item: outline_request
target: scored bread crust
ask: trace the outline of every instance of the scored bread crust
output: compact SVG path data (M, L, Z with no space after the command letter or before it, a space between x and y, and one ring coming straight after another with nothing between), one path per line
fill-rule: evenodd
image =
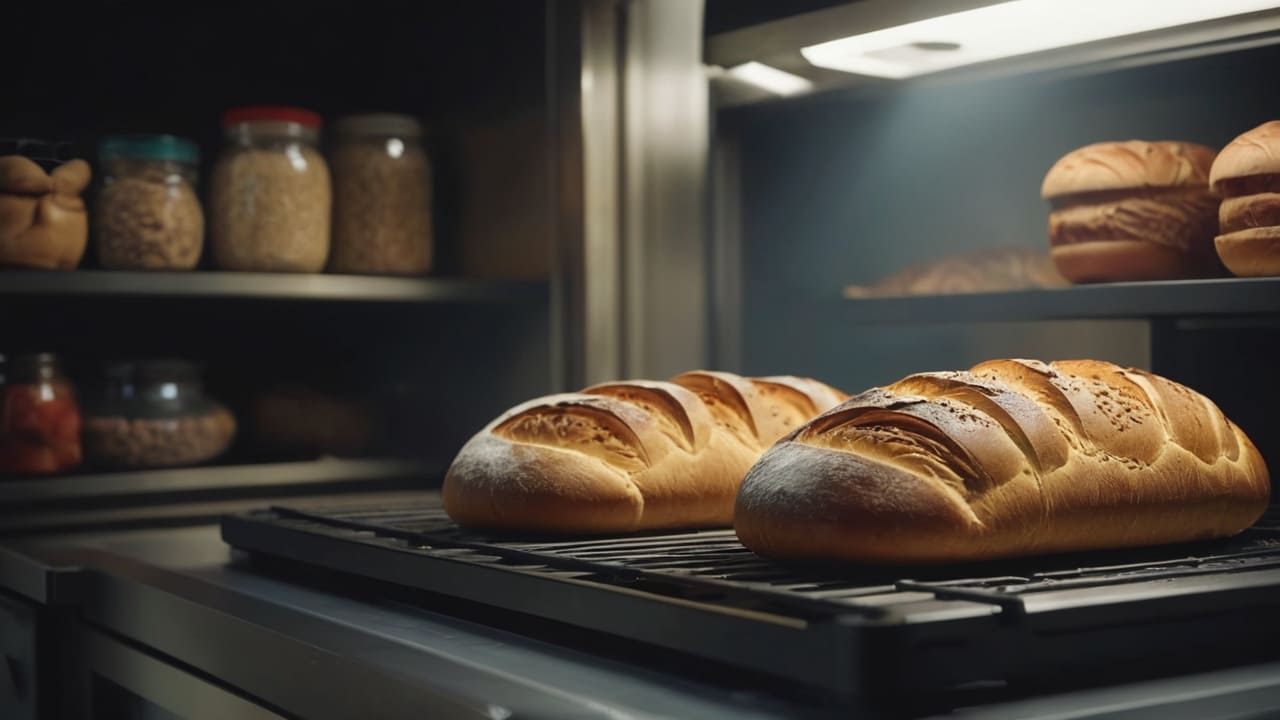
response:
M774 557L888 563L971 561L1022 555L1168 543L1233 535L1253 523L1266 508L1271 485L1263 459L1247 437L1207 398L1165 378L1091 359L1048 364L1024 360L995 360L962 372L924 373L863 393L810 421L769 450L746 476L738 494L734 522L739 539L753 551Z
M769 445L810 418L843 400L846 395L814 380L789 377L747 378L727 373L696 371L662 382L638 380L597 385L576 393L554 394L518 405L491 422L464 446L446 473L442 496L446 512L461 525L478 528L565 533L605 533L648 529L729 526L738 485L747 469Z
M1208 186L1209 173L1216 153L1212 148L1192 143L1165 141L1152 142L1132 140L1124 142L1107 142L1091 144L1066 154L1051 167L1043 180L1041 194L1043 198L1050 199L1076 194L1104 191L1189 186Z
M1257 175L1280 173L1280 120L1273 120L1262 124L1238 136L1222 149L1212 166L1209 177L1210 184L1216 191L1224 181Z

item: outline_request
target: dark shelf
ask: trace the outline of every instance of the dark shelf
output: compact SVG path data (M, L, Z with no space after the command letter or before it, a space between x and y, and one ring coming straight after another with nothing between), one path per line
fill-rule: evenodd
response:
M0 297L84 297L101 298L124 297L213 298L231 299L396 302L422 303L426 302L511 303L547 297L547 284L539 282L509 282L446 278L410 278L315 274L251 273L206 271L184 272L130 272L79 270L69 272L7 271L0 273Z
M861 298L844 300L849 321L858 324L914 324L1082 319L1142 319L1156 317L1180 318L1238 316L1280 316L1280 278L1232 278L1226 279L1117 283L1080 286L1065 289L926 296Z
M7 510L33 509L39 506L111 499L139 500L149 496L202 493L232 495L260 490L347 485L360 483L405 484L416 482L423 487L443 474L443 466L405 460L371 459L349 460L326 458L317 460L279 463L211 466L73 475L64 477L11 479L0 481L0 516Z

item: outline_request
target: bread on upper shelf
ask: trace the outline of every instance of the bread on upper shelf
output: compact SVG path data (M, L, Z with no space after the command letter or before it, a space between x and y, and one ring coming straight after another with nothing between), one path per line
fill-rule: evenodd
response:
M1223 198L1219 214L1219 235L1214 242L1219 256L1230 271L1239 276L1263 276L1280 275L1280 121L1270 121L1240 135L1225 147L1214 162L1210 174L1211 187Z
M1053 205L1048 224L1051 256L1063 276L1075 283L1168 279L1222 275L1213 247L1219 200L1209 187L1209 173L1216 151L1200 144L1136 141L1095 143L1066 154L1051 167L1043 181L1041 195Z
M787 376L748 378L721 372L692 371L663 382L637 380L598 385L579 392L547 396L518 405L491 422L464 446L446 473L443 490L444 509L456 522L468 527L558 533L601 533L663 528L727 527L731 523L735 494L745 472L767 447L800 424L844 399L846 395L815 380Z
M1023 248L988 248L967 253L951 255L910 265L869 285L851 285L845 287L843 293L846 298L880 297L976 293L1065 287L1069 284L1057 271L1047 253Z
M1060 361L992 360L962 372L921 373L856 396L805 424L765 453L743 481L736 504L734 526L744 545L761 554L784 558L842 560L873 563L921 563L983 560L1002 557L1169 543L1235 535L1256 521L1268 505L1270 486L1266 464L1248 437L1202 394L1150 373L1092 360Z

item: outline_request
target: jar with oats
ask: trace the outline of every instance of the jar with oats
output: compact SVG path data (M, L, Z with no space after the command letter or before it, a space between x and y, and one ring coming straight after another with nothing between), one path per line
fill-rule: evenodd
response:
M422 127L414 117L392 114L368 114L343 118L333 125L334 142L330 156L334 185L333 244L329 270L335 272L365 274L422 274L430 269L433 249L431 168L422 143Z
M99 264L108 269L133 270L190 270L198 264L204 241L204 215L195 189L198 148L192 141L166 135L109 136L100 144L99 157L103 180L93 218L93 227Z
M225 145L212 173L209 205L211 242L215 263L224 270L278 272L318 272L324 269L330 250L331 186L327 163L317 149L321 124L319 115L297 108L269 106L232 109L224 114Z

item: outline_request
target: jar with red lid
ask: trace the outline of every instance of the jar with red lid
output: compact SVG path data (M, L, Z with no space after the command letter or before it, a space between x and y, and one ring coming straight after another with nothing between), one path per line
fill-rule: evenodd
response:
M82 456L81 443L81 414L72 385L62 372L57 356L49 352L15 357L6 365L4 383L0 387L0 475L46 475L68 471L80 465Z
M298 108L269 106L229 109L223 116L224 146L215 165L210 183L209 216L210 242L216 264L225 270L280 272L319 272L325 267L330 247L331 186L328 165L317 149L321 125L320 116Z

